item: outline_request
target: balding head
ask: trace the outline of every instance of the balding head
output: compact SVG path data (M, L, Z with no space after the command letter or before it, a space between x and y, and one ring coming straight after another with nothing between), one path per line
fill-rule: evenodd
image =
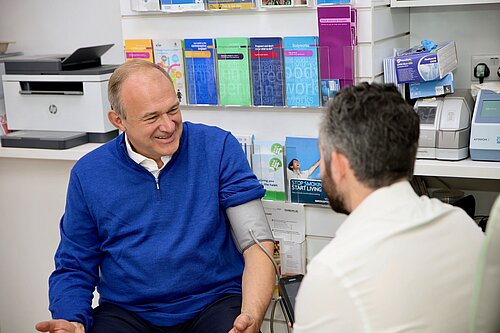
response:
M121 94L121 90L124 82L130 77L139 73L143 75L149 71L154 72L158 71L162 73L173 86L172 80L166 71L162 67L147 61L138 59L134 59L126 62L117 68L111 76L108 86L108 99L112 108L118 115L124 119L126 119L126 112L125 112Z

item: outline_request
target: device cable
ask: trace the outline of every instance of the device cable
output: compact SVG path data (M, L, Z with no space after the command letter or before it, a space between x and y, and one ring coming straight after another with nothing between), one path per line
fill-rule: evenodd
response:
M274 319L276 304L279 303L287 325L286 324L288 333L291 333L291 322L284 308L282 299L279 295L276 299L273 299L274 303L271 310L270 321L270 329L271 333L274 333ZM252 229L249 230L250 235L254 241L261 249L271 261L275 270L276 276L281 279L281 277L278 266L272 255L268 253L268 252L257 239Z
M249 229L249 232L251 236L254 241L262 250L271 261L275 270L277 276L280 277L280 274L279 269L272 255L268 253L268 252L257 239L252 229Z
M270 333L274 333L274 319L276 307L277 303L280 302L281 297L279 295L278 298L273 298L273 304L271 309L270 320Z

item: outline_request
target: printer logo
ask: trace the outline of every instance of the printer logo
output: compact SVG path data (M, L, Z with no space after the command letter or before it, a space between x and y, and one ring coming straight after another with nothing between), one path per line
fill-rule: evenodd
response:
M49 105L49 106L48 110L50 114L55 115L57 112L57 106L53 104Z

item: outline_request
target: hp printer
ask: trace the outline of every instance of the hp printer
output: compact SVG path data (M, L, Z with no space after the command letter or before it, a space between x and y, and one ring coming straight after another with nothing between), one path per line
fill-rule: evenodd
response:
M5 62L5 75L2 76L9 129L18 131L2 137L2 146L18 147L62 149L87 142L105 142L116 136L118 132L108 121L107 113L110 108L107 96L107 88L108 82L117 65L101 65L101 57L113 44L80 48L68 56L17 57ZM66 141L70 136L74 141ZM35 139L39 133L40 139ZM75 134L79 139L75 141ZM60 142L59 146L53 143Z

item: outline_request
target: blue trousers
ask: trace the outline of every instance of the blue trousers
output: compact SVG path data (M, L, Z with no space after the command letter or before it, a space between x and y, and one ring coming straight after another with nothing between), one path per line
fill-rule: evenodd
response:
M143 319L136 314L111 303L103 303L94 309L93 317L94 323L89 333L226 333L232 328L234 321L241 311L241 295L235 294L231 294L222 297L211 304L193 319L189 321L175 326L165 327L161 327L153 325Z

